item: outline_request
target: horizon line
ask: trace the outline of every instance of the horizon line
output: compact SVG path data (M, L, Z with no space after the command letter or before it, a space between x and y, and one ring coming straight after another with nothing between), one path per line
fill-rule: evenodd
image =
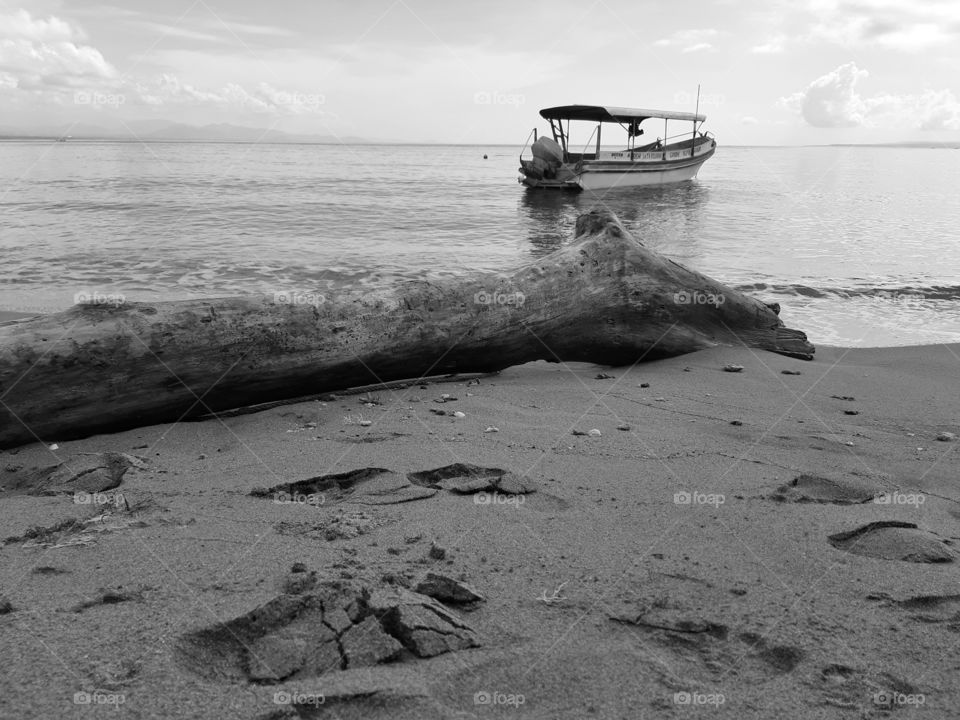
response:
M511 148L524 147L521 143L484 142L464 143L431 142L413 141L387 141L358 139L352 142L346 142L334 140L239 140L233 139L143 138L124 136L93 136L11 135L0 133L0 142L28 141L33 142L47 141L62 142L164 144L233 144L256 145L311 145L334 146L409 146L432 147L492 147ZM881 143L813 143L791 144L717 144L722 147L735 148L792 148L815 147L874 147L932 149L960 149L960 140L948 141L897 141Z

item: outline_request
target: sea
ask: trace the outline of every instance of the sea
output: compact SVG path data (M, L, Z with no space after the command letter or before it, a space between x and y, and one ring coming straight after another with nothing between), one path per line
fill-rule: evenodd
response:
M528 190L517 184L519 146L329 145L14 140L0 143L0 311L53 312L71 306L78 296L112 296L149 301L278 292L325 293L343 282L373 289L401 280L509 270L531 263L572 241L576 216L600 205L615 212L630 232L647 247L761 300L780 302L784 324L805 331L813 343L861 347L960 342L960 149L867 147L720 147L693 181L665 187L612 190L594 194Z

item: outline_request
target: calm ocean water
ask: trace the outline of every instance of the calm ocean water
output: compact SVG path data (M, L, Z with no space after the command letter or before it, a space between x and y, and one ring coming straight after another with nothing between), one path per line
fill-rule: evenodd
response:
M805 330L815 343L874 346L960 341L960 150L859 147L773 148L720 148L693 182L670 187L611 191L599 196L527 191L516 184L518 147L356 146L125 143L81 142L0 142L0 310L51 311L70 306L76 292L120 293L134 301L282 291L322 292L338 280L378 285L393 279L508 269L530 261L571 241L575 217L600 202L613 210L645 245L741 290L782 303L781 316L789 326Z

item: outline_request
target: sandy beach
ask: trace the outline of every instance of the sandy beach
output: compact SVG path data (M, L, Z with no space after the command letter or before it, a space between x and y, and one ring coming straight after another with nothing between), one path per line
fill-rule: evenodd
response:
M926 717L950 717L960 703L956 646L960 624L956 543L960 539L957 449L959 347L928 346L885 349L819 348L813 363L745 349L715 349L628 368L534 363L491 375L279 406L257 413L146 429L0 452L3 485L0 641L5 659L0 706L3 717L523 718L873 718L922 707ZM292 657L330 630L333 604L344 598L353 645L338 634L339 655L325 666ZM101 452L127 458L119 486L102 491L77 469ZM430 572L457 592L427 599ZM417 612L376 612L398 597ZM472 590L483 599L462 603L454 595ZM425 620L404 635L405 616ZM309 621L319 604L325 605L323 623Z
M0 2L0 720L960 720L960 0L715 4L349 2L193 3Z

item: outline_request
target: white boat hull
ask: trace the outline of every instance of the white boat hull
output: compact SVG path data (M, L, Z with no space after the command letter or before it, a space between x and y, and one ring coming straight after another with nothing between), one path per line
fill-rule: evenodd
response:
M591 191L622 187L629 187L670 184L694 179L707 157L703 157L696 162L684 167L666 168L661 170L645 169L637 171L603 171L586 169L577 177L577 183L581 189Z

